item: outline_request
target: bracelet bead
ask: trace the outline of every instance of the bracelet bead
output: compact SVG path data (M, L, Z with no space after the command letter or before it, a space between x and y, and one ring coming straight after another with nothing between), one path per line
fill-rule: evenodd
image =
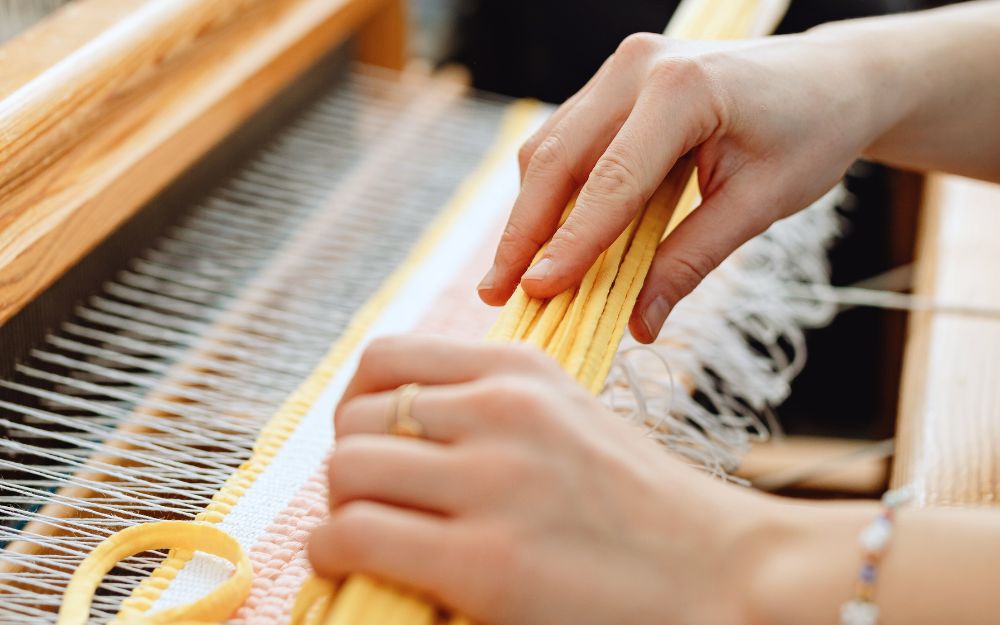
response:
M885 494L882 499L882 512L859 533L859 541L863 554L863 563L858 575L854 598L841 605L840 612L840 625L877 625L879 620L879 608L874 602L875 583L877 578L877 568L889 545L894 523L894 510L907 501L911 495L908 489L898 489Z

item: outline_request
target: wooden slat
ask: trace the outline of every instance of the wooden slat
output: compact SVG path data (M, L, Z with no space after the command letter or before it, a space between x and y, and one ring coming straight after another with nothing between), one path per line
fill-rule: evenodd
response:
M822 437L790 436L763 443L755 444L743 459L735 475L750 481L754 487L766 490L785 490L816 491L859 496L875 496L886 486L888 472L888 460L881 450L882 444L865 440Z
M62 127L53 131L74 144L55 158L32 142L26 142L18 129L30 126L30 111L17 104L28 97L47 104L47 100L32 94L51 92L58 99L61 83L51 81L51 68L0 103L0 109L14 112L9 118L0 117L0 151L7 155L0 168L11 175L0 206L0 323L9 318L169 182L332 47L372 20L390 0L284 0L261 3L231 24L198 34L196 45L187 50L167 42L157 48L172 57L166 61L148 58L136 59L135 78L99 100L90 99L87 92L77 90L92 113L85 117L71 110L61 114L85 136L68 135ZM97 77L103 76L102 65L80 64ZM43 133L38 140L47 145L52 137ZM176 29L181 33L191 30L183 25Z
M912 313L904 363L897 436L897 451L892 480L894 485L912 484L922 505L944 505L999 504L1000 490L1000 320L987 318L928 312ZM949 176L934 176L929 180L918 249L916 294L944 303L1000 309L1000 186Z

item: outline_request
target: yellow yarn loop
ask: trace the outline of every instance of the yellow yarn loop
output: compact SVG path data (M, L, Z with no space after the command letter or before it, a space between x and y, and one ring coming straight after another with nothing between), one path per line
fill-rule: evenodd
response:
M193 551L199 551L224 558L235 566L234 574L206 596L195 602L140 617L116 622L120 625L157 625L224 621L246 600L250 591L252 579L252 566L244 550L232 536L211 524L185 521L162 521L128 528L110 537L98 545L75 571L68 585L58 616L57 625L86 625L93 596L104 576L124 558L149 550L169 547Z

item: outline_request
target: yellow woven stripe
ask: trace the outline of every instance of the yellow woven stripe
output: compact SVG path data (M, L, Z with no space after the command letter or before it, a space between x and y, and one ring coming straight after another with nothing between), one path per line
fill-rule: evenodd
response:
M293 393L261 431L248 461L239 467L220 489L205 510L196 517L197 521L215 523L220 522L268 465L348 357L357 350L371 326L409 280L414 271L429 256L463 211L475 197L483 182L504 162L537 113L539 103L524 100L514 103L508 109L495 144L488 152L479 168L465 181L407 258L354 317L344 334L334 345L311 376ZM122 619L134 619L144 613L160 596L193 553L184 549L174 549L157 569L135 589L130 597L123 602L118 617Z

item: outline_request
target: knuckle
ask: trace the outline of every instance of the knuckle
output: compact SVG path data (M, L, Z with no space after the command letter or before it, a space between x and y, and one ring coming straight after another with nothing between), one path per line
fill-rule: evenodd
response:
M654 88L667 93L676 98L678 93L684 93L686 97L693 97L697 99L702 113L702 124L697 133L703 136L714 127L721 125L728 116L729 105L725 90L721 88L721 81L716 78L714 55L699 55L697 56L673 56L660 59L654 63L650 71L649 82Z
M479 499L492 505L501 504L523 494L526 484L535 484L540 474L537 463L530 460L527 454L516 451L515 447L505 446L480 451L471 469L477 487Z
M628 36L619 44L616 53L625 59L632 60L645 57L656 51L664 38L662 36L646 32L648 33L635 33Z
M642 188L630 157L622 152L621 148L612 147L605 153L594 167L577 203L585 205L595 201L602 203L602 208L623 211L631 215L638 211L644 202ZM609 207L604 207L603 203L608 203Z
M540 349L532 345L520 343L505 346L504 350L510 362L518 368L522 370L527 369L548 369L554 362L551 358Z
M532 137L521 146L518 151L518 162L522 171L526 170L530 162L532 157L536 151L539 143L535 137Z
M346 440L337 445L335 452L330 457L327 468L328 486L331 496L343 494L349 490L352 481L351 476L356 475L360 455L358 446Z
M515 530L506 525L499 525L488 531L488 540L483 543L478 564L486 565L482 570L490 570L498 572L503 576L513 577L518 568L518 560L517 556L520 546ZM498 595L494 597L495 603L501 604L507 599L508 584L496 584L494 590Z
M527 256L534 254L534 251L544 243L538 235L515 221L509 221L501 235L497 251L498 261L502 264L515 264L520 262Z
M484 406L489 406L502 409L493 411L501 413L506 411L501 408L505 405L506 399L512 391L513 386L506 378L493 378L495 379L484 380L478 383L475 394Z
M557 133L552 133L542 141L532 155L529 162L529 169L548 172L549 171L563 169L568 170L568 154L566 144Z
M650 70L649 79L651 83L673 89L700 89L709 84L709 75L706 65L699 57L685 56L672 56L655 61Z
M335 411L334 418L334 430L337 437L340 437L342 433L347 433L349 425L359 422L359 409L357 399L353 398L344 403Z
M368 345L360 357L359 366L359 370L380 370L391 353L398 345L400 338L393 336L384 336L374 338Z
M329 528L330 539L338 558L354 567L363 566L367 559L371 542L371 505L366 502L350 502L331 513Z
M688 249L673 255L670 271L671 279L674 283L682 286L687 293L696 286L717 266L718 262L714 256L706 251L695 249Z
M581 211L571 217L564 226L560 228L549 247L549 252L555 255L576 259L584 259L591 262L598 257L603 250L600 240L602 227L595 219L585 212Z
M544 402L537 389L530 385L524 384L512 384L508 381L504 384L499 383L493 394L497 408L495 419L504 428L514 430L518 430L527 425L531 424Z

